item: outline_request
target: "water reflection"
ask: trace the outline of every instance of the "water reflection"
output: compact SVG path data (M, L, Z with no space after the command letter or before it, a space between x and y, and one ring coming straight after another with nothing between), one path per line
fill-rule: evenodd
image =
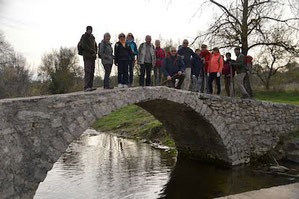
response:
M245 167L238 167L233 169L214 166L178 157L177 162L170 176L168 183L164 187L159 199L179 199L186 198L190 199L207 198L212 198L249 191L294 182L294 179L290 179L286 177L280 177L258 173Z
M44 199L51 198L61 199L70 198L157 198L162 187L168 180L168 176L176 161L175 157L171 157L165 152L154 150L147 144L140 143L130 140L120 138L107 134L102 133L96 136L84 135L78 140L71 144L67 151L55 164L53 168L48 174L45 180L39 187L34 198L42 198Z
M50 172L45 180L39 187L34 198L53 199L82 199L97 198L102 199L133 198L168 198L172 199L181 198L209 198L231 194L291 182L289 179L285 178L256 174L249 170L244 168L230 169L220 168L180 158L176 161L176 157L166 152L153 149L148 145L130 140L123 139L112 135L100 133L93 137L94 131L89 130L85 135L70 145L68 149L61 157Z

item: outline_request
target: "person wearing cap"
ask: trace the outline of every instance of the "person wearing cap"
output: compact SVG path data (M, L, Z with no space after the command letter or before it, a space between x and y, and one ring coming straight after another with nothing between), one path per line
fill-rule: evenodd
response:
M191 88L191 56L193 57L197 57L199 56L195 54L192 49L188 47L189 43L187 39L184 39L183 42L182 46L178 51L178 55L180 55L183 59L185 66L185 79L182 88L184 90L190 90Z
M218 48L216 47L214 48L213 49L213 53L209 62L207 73L208 79L208 93L210 94L214 93L213 92L212 84L214 80L216 80L217 90L217 95L220 95L221 91L220 78L221 72L223 68L223 62L224 64L223 58L220 53Z
M168 55L167 58L164 59L162 67L162 71L165 76L167 79L167 86L171 88L175 88L180 89L183 83L185 76L183 72L185 70L183 61L181 57L177 55L177 51L176 48L172 47L171 47ZM179 81L177 84L177 86L175 86L176 80L177 78Z
M127 36L126 41L127 45L131 48L132 52L132 56L130 57L129 58L129 69L128 80L128 84L129 86L133 86L134 73L135 57L138 54L137 47L136 43L134 41L134 37L132 33L128 33Z
M127 45L125 35L124 33L120 33L118 37L119 41L115 44L114 54L115 52L115 64L118 68L118 87L121 88L128 88L128 71L129 57L132 57L132 51L130 47L130 46Z
M211 53L208 51L207 46L206 44L202 44L201 47L200 56L202 59L204 63L204 71L203 82L201 86L200 91L202 94L205 91L207 94L208 86L208 78L207 76L208 64L211 57Z
M113 63L113 49L111 45L110 39L111 37L109 33L105 33L103 39L99 45L99 52L98 54L101 59L102 63L104 67L105 72L104 79L104 89L110 89L114 88L110 86L110 76Z
M83 50L84 70L84 91L90 91L95 90L93 87L94 74L95 70L95 63L97 51L97 43L96 43L94 35L92 33L92 26L88 26L87 25L85 34L82 35L80 42Z
M235 69L237 73L236 80L236 82L241 92L241 98L248 98L250 97L245 87L244 86L244 79L246 75L246 58L244 54L242 54L239 47L236 47L234 50L235 54L237 58L236 60L232 65Z
M151 36L149 35L148 34L145 38L145 42L140 45L138 51L138 63L140 66L140 71L139 84L140 86L144 86L145 75L146 73L146 81L145 85L148 86L152 85L151 84L151 72L156 63L156 57L154 45L151 42Z
M155 86L159 86L161 84L162 76L162 67L163 61L165 57L165 53L163 49L160 46L160 40L156 40L155 42L156 50L155 48L156 58L156 63L154 67L154 84Z

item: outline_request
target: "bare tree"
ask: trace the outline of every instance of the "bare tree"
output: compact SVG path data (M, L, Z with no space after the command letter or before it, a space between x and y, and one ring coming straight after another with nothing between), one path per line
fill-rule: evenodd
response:
M15 52L11 45L5 40L4 35L0 32L0 98L18 97L22 96L26 96L30 94L31 80L31 75L28 69L26 69L26 61L24 57L20 54Z
M257 58L256 63L253 68L253 74L255 74L260 80L264 86L267 90L270 88L272 79L277 73L281 71L286 70L287 66L293 61L292 56L289 55L282 47L276 46L266 46L261 52Z
M204 37L215 45L221 48L229 48L239 46L242 48L242 52L246 55L251 48L266 46L278 46L287 51L293 54L299 54L298 40L296 38L298 35L299 30L296 25L299 20L296 16L288 18L286 13L291 9L290 4L285 1L273 0L229 0L223 1L209 0L208 2L221 10L220 15L216 16L215 20L210 26L207 32L198 36L195 40L199 38ZM283 30L287 30L287 34L292 33L294 37L292 40L282 40L284 39L274 41L269 39L269 36L274 28Z
M53 94L64 93L75 91L82 89L82 78L83 72L82 67L79 66L79 62L77 54L76 49L72 48L60 48L60 51L55 50L51 53L45 54L42 59L42 63L40 67L40 71L39 75L44 81L46 84L48 81L48 86L49 92Z

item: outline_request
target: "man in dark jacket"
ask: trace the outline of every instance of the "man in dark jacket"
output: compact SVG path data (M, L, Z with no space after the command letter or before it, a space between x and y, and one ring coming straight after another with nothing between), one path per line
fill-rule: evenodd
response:
M185 66L185 78L183 86L183 90L190 90L191 84L191 56L194 57L198 56L193 52L193 50L192 49L188 47L189 43L187 39L184 39L182 47L178 49L178 55L179 55L183 58Z
M200 49L196 49L195 52L198 55L198 57L192 57L191 62L191 66L192 84L192 91L199 92L201 88L203 83L204 67L202 59L199 56L200 54Z
M183 75L184 70L185 70L183 61L182 61L181 57L177 56L177 52L175 48L171 46L170 51L170 55L166 58L164 59L162 67L163 74L167 77L167 82L169 87L174 88L180 89L185 77L184 73ZM176 79L180 80L179 81L176 87L175 85Z
M235 53L235 54L237 57L236 62L234 63L232 63L232 65L235 69L237 72L236 82L238 85L240 89L241 93L241 98L249 98L249 95L246 90L244 86L244 80L246 73L246 59L245 55L240 52L240 48L238 47L234 49Z
M83 49L84 70L85 74L84 79L84 91L90 91L95 90L93 87L93 83L95 68L95 63L97 51L97 45L95 39L95 38L92 33L92 28L91 26L87 26L86 29L86 33L82 35L80 42Z
M224 62L224 66L222 72L222 73L224 76L225 88L227 96L234 96L235 91L234 87L234 83L235 69L230 65L235 61L231 59L231 53L227 52L229 53L226 53L226 60Z

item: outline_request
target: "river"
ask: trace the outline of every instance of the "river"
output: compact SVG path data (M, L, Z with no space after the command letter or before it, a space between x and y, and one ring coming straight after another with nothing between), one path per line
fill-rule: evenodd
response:
M132 140L120 138L110 134L102 133L97 133L93 130L87 130L80 138L72 143L66 151L54 165L44 181L40 183L36 193L34 199L133 199L146 199L165 198L174 199L211 198L221 196L278 185L296 182L296 179L287 177L281 177L255 172L246 167L239 167L231 169L218 167L201 163L195 161L184 159L166 151L154 149L150 145Z

